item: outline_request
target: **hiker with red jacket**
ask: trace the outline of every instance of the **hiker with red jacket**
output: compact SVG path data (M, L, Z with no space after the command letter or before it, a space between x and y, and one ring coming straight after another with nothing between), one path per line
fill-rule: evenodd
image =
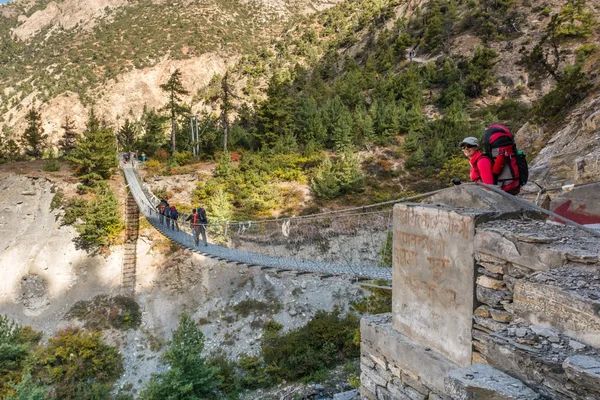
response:
M163 198L157 207L157 209L159 213L159 220L161 224L164 224L166 211L169 207L169 205L167 201Z
M208 246L206 235L206 226L208 223L205 210L201 207L197 207L192 210L192 214L187 217L185 221L190 221L190 225L192 230L195 245L198 246L199 244L199 235L202 234L203 242L205 246Z
M476 182L481 182L487 184L494 185L495 183L492 171L492 161L488 156L483 154L480 148L478 139L474 137L466 137L460 144L461 149L463 150L463 154L468 158L471 166L470 175L471 181Z

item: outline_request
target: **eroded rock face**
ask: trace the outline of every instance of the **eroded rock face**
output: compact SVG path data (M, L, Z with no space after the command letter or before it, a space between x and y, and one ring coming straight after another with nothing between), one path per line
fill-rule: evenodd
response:
M544 143L543 137L537 141L544 146L537 157L530 164L530 182L536 181L544 187L559 186L568 181L579 183L598 179L600 175L600 110L600 95L590 99L584 100L579 107L574 110L565 126L556 133ZM539 128L526 124L517 134L517 141L530 136L527 132L539 131Z
M92 28L102 16L106 13L108 9L115 8L127 4L128 0L66 0L60 3L51 2L42 10L38 10L29 17L21 17L22 24L13 31L13 35L20 40L28 40L40 31L47 27L71 29L78 25L85 26L87 30Z

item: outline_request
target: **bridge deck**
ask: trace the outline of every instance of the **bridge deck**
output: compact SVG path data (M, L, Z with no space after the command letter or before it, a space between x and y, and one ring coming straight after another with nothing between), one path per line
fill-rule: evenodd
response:
M202 243L195 247L191 232L188 226L180 223L181 231L173 231L164 224L161 224L156 207L159 201L140 180L135 170L131 164L121 164L129 188L140 210L151 224L168 239L189 250L210 257L216 257L227 261L254 266L259 266L277 269L331 275L346 275L366 279L373 279L390 281L392 277L392 269L370 265L355 265L270 256L233 249L213 244L206 246Z

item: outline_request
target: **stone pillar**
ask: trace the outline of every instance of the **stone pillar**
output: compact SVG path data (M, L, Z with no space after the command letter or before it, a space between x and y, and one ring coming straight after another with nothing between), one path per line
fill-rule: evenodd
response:
M474 308L475 264L474 238L476 213L436 206L428 206L417 204L397 204L394 208L392 327L396 330L424 348L434 351L458 366L467 366L471 364L472 354L472 316ZM422 371L412 371L418 374Z

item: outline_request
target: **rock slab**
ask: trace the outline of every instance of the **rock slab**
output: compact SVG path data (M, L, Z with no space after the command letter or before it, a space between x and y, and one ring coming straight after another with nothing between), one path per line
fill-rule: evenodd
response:
M458 369L451 372L446 376L444 380L446 392L450 395L452 399L461 400L510 400L514 399L525 400L532 400L541 398L536 393L520 381L486 364L475 364L468 367Z

